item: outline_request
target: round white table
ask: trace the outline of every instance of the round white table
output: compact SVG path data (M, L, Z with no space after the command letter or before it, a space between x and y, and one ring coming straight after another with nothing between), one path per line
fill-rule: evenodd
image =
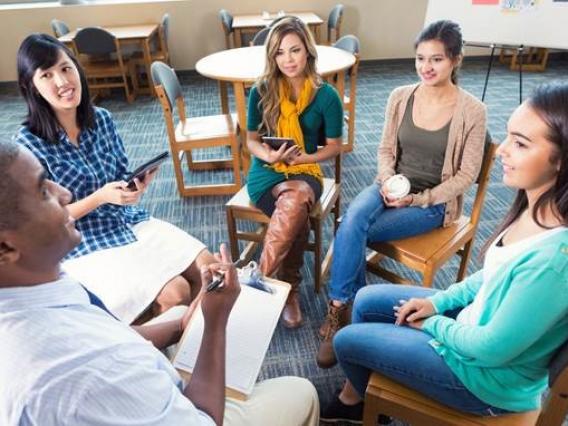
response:
M199 60L196 65L197 72L204 76L219 81L222 113L229 114L227 90L227 83L233 84L238 121L242 129L246 129L246 110L245 85L254 83L264 70L265 62L265 46L255 46L225 50L211 54ZM344 93L345 71L355 64L356 59L353 54L334 47L317 45L318 59L316 64L318 73L324 77L337 74L338 77L334 83L342 100ZM243 169L248 172L249 160L246 145L246 132L241 131L241 152L243 152Z

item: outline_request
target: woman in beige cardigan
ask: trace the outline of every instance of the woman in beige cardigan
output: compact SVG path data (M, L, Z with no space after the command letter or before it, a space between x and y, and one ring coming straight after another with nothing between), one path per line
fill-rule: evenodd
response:
M451 223L460 216L463 203L463 194L477 178L481 164L486 128L486 109L480 101L457 85L456 74L462 59L462 39L459 25L450 21L439 21L431 24L420 33L415 43L416 57L415 63L420 82L414 85L399 87L392 92L387 103L382 140L378 150L379 172L375 183L365 189L353 200L344 216L335 238L331 278L328 293L330 300L326 319L319 331L323 338L317 356L318 365L324 369L335 365L336 361L332 346L332 338L337 331L349 322L349 306L359 288L365 285L365 251L367 242L389 241L418 235ZM396 174L402 174L408 179L410 186L408 195L389 193L384 182Z

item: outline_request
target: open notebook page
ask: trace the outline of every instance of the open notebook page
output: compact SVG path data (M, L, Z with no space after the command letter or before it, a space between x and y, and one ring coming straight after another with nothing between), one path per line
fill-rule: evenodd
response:
M246 395L250 394L257 379L262 364L290 288L288 284L270 280L266 280L267 285L271 286L275 291L273 295L241 284L241 292L231 312L227 327L226 366L226 387ZM202 337L204 325L201 309L197 308L185 332L174 360L174 367L192 373L196 361Z

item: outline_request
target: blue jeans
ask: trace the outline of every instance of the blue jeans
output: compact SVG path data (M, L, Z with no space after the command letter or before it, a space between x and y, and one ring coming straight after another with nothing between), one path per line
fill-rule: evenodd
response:
M371 372L376 371L443 404L465 412L487 416L507 413L508 411L490 405L480 400L466 388L450 369L442 358L428 343L432 338L428 333L405 326L394 325L395 318L393 308L402 299L431 297L437 290L419 287L388 284L378 284L361 289L356 296L353 309L352 324L341 329L336 335L333 343L337 358L345 374L360 396L364 397L365 391ZM459 311L452 311L449 316L455 317Z
M379 191L380 185L373 184L362 191L351 203L343 218L334 240L334 250L328 294L330 299L345 302L353 300L357 290L365 285L366 249L367 242L380 242L396 240L422 234L439 227L443 224L445 209L445 205L441 204L425 208L417 207L387 208L384 203Z

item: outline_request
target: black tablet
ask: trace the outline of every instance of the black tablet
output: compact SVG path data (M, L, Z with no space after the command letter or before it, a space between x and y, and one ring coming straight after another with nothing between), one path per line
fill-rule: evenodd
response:
M132 172L128 174L125 180L128 184L128 189L136 189L134 178L138 178L142 182L146 174L146 173L155 169L164 161L169 157L169 152L165 151L141 165Z
M286 144L286 149L288 149L296 145L292 138L279 137L275 137L263 136L262 138L262 142L268 144L272 149L277 150L284 144Z

